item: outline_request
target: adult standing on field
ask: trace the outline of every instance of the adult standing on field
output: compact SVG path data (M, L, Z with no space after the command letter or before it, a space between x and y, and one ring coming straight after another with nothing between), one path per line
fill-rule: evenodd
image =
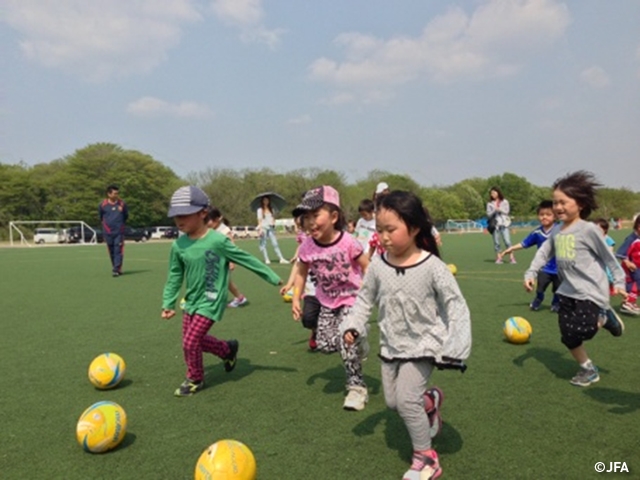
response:
M506 250L511 248L511 241L509 228L511 224L511 220L509 216L510 210L510 206L508 201L497 186L492 186L490 192L490 199L487 204L486 211L488 219L488 230L493 238L494 248L496 255L496 264L503 264L502 258L499 254L501 250L500 238L502 237ZM512 252L510 255L510 263L515 264L516 260Z
M286 203L284 198L274 192L266 192L260 194L253 199L250 206L257 215L257 225L260 241L259 248L263 255L266 265L271 263L268 255L267 248L267 240L269 239L275 252L279 258L279 263L284 264L290 263L283 256L279 247L275 232L275 220L276 212L282 209Z
M107 198L103 200L99 206L99 215L103 230L104 240L107 246L112 266L112 276L117 277L122 274L122 269L124 250L124 233L126 222L128 218L128 210L127 206L123 200L119 198L119 190L117 186L112 184L107 187L106 192Z

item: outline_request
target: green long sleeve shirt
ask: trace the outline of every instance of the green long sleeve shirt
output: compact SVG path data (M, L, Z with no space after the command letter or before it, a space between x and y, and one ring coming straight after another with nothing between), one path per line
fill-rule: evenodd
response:
M214 321L221 320L227 301L227 292L229 281L229 261L252 271L273 285L278 285L281 281L278 275L253 256L234 245L229 238L213 230L209 230L206 235L196 240L191 239L185 234L173 242L169 259L169 271L163 294L162 309L174 309L184 280L186 281L185 304L184 310L190 314L198 313Z

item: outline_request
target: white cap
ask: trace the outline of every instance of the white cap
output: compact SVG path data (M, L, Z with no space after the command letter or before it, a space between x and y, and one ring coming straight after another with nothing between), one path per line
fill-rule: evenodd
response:
M389 188L388 184L385 182L379 182L374 193L378 194L382 193L384 190L388 190Z

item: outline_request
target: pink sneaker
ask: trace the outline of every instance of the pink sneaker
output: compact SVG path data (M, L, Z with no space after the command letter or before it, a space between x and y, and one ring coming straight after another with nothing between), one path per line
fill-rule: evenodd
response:
M442 473L442 469L439 464L438 456L434 449L430 449L424 454L420 452L414 452L413 455L411 468L403 475L403 480L434 480L440 477Z
M428 388L424 395L425 409L428 416L430 427L430 437L433 438L439 434L442 427L442 423L440 411L441 406L444 399L444 395L442 391L438 386Z

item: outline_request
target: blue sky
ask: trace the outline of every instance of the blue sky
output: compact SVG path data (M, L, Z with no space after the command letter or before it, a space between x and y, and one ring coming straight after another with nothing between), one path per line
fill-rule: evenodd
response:
M303 0L0 0L0 162L34 164L54 160L94 142L109 142L147 153L182 175L211 168L270 168L280 173L299 168L327 168L343 172L351 182L376 169L409 175L422 185L448 185L465 178L513 172L539 185L547 185L560 175L579 168L591 169L606 185L640 190L637 172L640 143L640 1L490 0L486 1L398 0L307 1Z

